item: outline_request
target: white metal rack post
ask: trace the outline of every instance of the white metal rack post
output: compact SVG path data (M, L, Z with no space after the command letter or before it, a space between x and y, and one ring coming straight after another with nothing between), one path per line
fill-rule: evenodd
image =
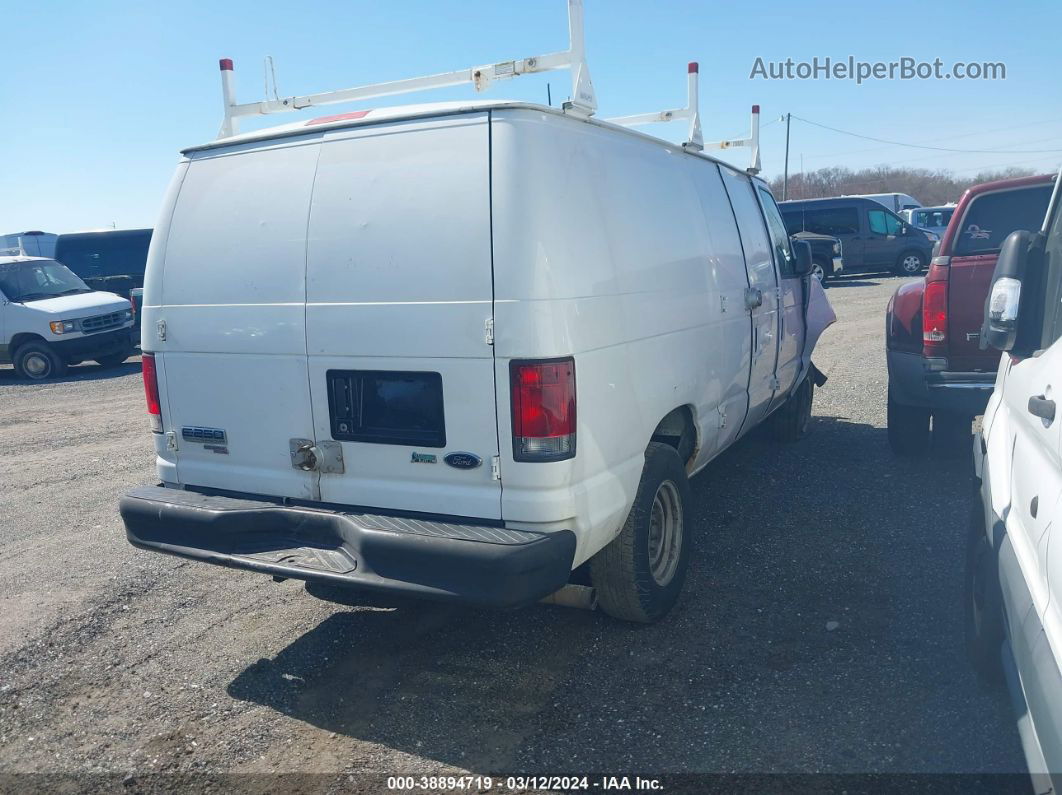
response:
M667 122L684 119L689 119L687 140L684 144L685 147L696 150L703 150L703 144L699 112L699 66L697 62L689 62L687 73L687 106L682 108L611 118L606 121L623 126L637 126L646 124Z
M751 111L751 130L749 136L745 138L726 140L705 144L705 149L725 149L737 147L749 147L751 151L751 161L747 171L754 175L760 173L761 167L759 141L760 121L760 105L753 105Z
M699 108L699 66L697 62L689 62L687 73L687 89L688 95L686 107L655 112L613 118L606 120L611 123L623 126L634 126L688 119L689 127L684 148L699 151L705 149L726 149L736 147L751 147L750 167L746 170L751 174L757 174L761 169L759 147L759 122L760 110L759 105L752 105L751 122L751 132L747 138L725 140L711 143L704 143L702 137Z
M568 69L571 74L571 99L563 104L565 111L586 117L593 115L598 105L585 57L583 13L583 0L568 0L569 48L565 51L443 73L321 93L241 104L236 102L232 60L227 58L220 60L224 106L224 118L218 138L233 136L238 132L238 122L241 117L288 112L322 105L356 101L471 83L477 91L483 91L494 81L514 78L519 75Z

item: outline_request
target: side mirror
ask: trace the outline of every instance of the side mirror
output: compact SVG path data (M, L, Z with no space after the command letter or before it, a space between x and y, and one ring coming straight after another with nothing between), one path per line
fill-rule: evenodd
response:
M1011 234L1003 241L994 272L990 291L986 302L981 337L981 348L993 347L1003 351L1026 349L1030 352L1036 349L1039 326L1033 302L1038 291L1034 282L1038 282L1040 274L1032 265L1043 250L1043 235L1019 229Z
M812 260L812 251L810 243L804 240L795 240L791 239L791 246L794 254L795 262L795 273L800 276L805 276L811 273L813 265Z

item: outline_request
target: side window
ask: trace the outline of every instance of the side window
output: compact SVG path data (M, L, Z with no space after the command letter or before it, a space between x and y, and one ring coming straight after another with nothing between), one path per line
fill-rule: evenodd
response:
M806 211L804 229L809 232L832 236L837 236L859 233L859 223L857 211L853 208L837 208L835 209L818 209Z
M803 216L803 212L791 212L783 213L782 216L787 232L791 235L804 231Z
M1053 185L1048 185L990 193L978 197L973 200L962 219L954 245L953 254L958 256L997 253L1004 239L1012 232L1021 229L1033 231L1040 229L1043 223Z
M883 235L887 234L886 212L883 210L868 210L869 229L872 234Z
M793 275L795 269L790 243L789 236L776 203L770 192L758 185L757 190L767 223L776 260L781 276Z
M902 229L903 223L896 215L886 212L885 222L886 224L887 234L895 236L900 234Z

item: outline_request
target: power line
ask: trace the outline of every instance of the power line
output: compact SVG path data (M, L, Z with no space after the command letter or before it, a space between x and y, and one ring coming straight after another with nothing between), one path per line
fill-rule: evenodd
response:
M856 133L816 122L794 115L793 118L808 124L842 134L858 138L891 145L920 149L949 152L976 154L1044 154L1062 152L1062 149L1028 150L1003 150L995 149L969 150L916 144L894 141Z

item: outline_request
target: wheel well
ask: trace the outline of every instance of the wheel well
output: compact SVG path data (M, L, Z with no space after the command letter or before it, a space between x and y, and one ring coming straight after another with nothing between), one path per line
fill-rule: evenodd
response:
M903 259L910 254L917 254L924 262L928 262L928 259L923 251L917 248L912 247L902 251L897 258L897 262L902 262Z
M19 333L14 335L9 345L9 351L11 359L13 360L18 348L28 342L36 341L47 342L44 338L39 335L31 333Z
M697 428L694 422L691 407L683 405L668 413L658 424L651 437L651 441L667 444L675 449L684 465L688 465L694 458L698 448Z

